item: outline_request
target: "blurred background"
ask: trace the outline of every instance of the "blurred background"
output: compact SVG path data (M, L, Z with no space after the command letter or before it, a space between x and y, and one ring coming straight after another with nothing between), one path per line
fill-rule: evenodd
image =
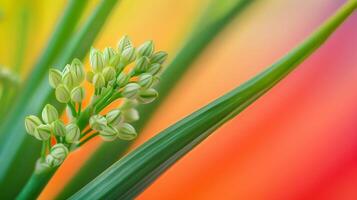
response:
M142 200L157 199L243 199L251 200L270 199L352 199L357 199L357 46L357 14L355 13L341 27L326 44L289 76L233 120L226 124L171 168L137 198ZM346 0L255 0L217 36L194 63L154 114L141 136L132 148L139 145L168 126L237 86L260 72L285 54L305 38L336 10ZM101 49L107 46L115 46L119 38L125 34L129 35L136 45L148 39L154 40L157 49L161 49L169 52L169 59L173 58L195 26L204 9L209 5L210 0L122 0L116 7L93 46ZM17 0L0 0L0 64L18 73L21 79L25 78L44 47L66 4L66 0ZM75 152L63 165L41 195L39 199L53 199L70 178L101 142L98 138ZM91 0L86 12L88 16L98 0ZM219 5L217 9L228 7L233 0L225 0L225 4ZM27 32L28 38L18 37L22 32ZM211 17L220 13L215 11Z

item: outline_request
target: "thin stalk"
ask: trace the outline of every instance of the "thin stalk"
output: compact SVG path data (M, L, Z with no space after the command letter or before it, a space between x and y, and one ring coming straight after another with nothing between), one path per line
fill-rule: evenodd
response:
M93 138L99 135L99 134L100 133L96 132L92 134L81 141L78 145L78 147L80 147Z

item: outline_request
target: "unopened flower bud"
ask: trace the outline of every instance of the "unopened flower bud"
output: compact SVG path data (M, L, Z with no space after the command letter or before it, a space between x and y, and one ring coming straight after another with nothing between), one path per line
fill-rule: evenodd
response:
M126 65L134 61L136 56L135 55L135 48L133 47L129 47L124 49L121 55L121 62L125 64L123 65Z
M26 132L30 134L31 135L33 135L35 131L35 130L38 126L42 124L41 120L36 116L32 115L30 115L25 118L25 126Z
M62 75L63 75L69 72L70 70L70 64L66 64L63 70L62 71Z
M74 102L80 103L84 99L85 93L85 92L84 88L80 87L75 87L71 92L71 100Z
M117 72L121 72L122 71L122 67L120 67L120 54L115 54L111 59L109 63L109 67L110 66L114 67L117 71Z
M50 69L49 72L49 84L50 84L52 88L56 88L58 85L62 83L62 75L61 71L60 71L56 69Z
M85 77L85 73L84 68L82 62L78 59L74 59L71 64L70 70L72 74L75 84L78 85L84 81Z
M36 139L41 140L48 140L50 138L51 132L51 126L47 124L42 124L38 126L35 130L33 135Z
M111 58L112 59L115 55L116 53L114 49L110 47L106 47L103 52L103 56L104 62L106 66L110 65Z
M139 120L140 116L139 117L139 112L134 108L131 108L127 109L123 111L122 112L124 121L129 122L133 122Z
M57 109L53 106L49 104L47 104L43 109L42 114L42 118L44 122L49 124L58 119L59 115Z
M160 64L156 63L155 63L153 64L149 67L149 68L147 72L153 75L155 75L159 73L161 71L162 67Z
M62 79L63 84L67 86L67 88L71 89L72 88L76 85L76 82L74 77L72 73L70 72L72 71L67 71L69 72L64 73Z
M93 84L95 88L101 88L105 86L105 79L102 73L96 73L93 78Z
M124 36L119 40L118 45L118 52L121 53L125 50L123 49L129 48L127 47L131 47L133 46L131 41L130 41L129 37L125 35L126 36Z
M63 144L59 143L57 144L56 144L51 148L50 153L46 158L46 162L49 166L54 167L58 166L64 161L67 156L69 152L68 148Z
M52 129L53 133L57 136L61 136L62 137L66 135L66 128L64 124L61 120L57 120L55 121L50 125L52 125Z
M52 167L56 167L60 165L63 161L55 158L53 155L49 154L46 156L46 162L48 166Z
M145 88L149 88L153 85L154 81L154 79L152 75L148 73L143 73L145 74L141 74L138 79L138 83L141 87Z
M152 88L148 88L150 89L143 90L139 92L139 94L137 98L137 100L139 103L146 104L150 103L155 100L158 96L158 92L154 89Z
M107 128L107 122L106 118L100 115L95 115L91 116L91 117L89 121L90 126L93 130L97 130L98 131L103 130L106 126Z
M107 113L106 118L108 124L112 126L115 126L119 124L122 120L122 118L120 109L115 109Z
M92 83L93 82L94 72L92 71L88 71L86 75L86 78L88 82Z
M104 129L99 132L99 136L105 141L111 141L115 140L118 134L118 132L115 128L109 127L105 127Z
M136 60L135 67L135 72L137 73L141 73L145 72L149 69L150 65L150 61L148 57L144 56Z
M145 56L150 57L152 54L154 50L154 45L152 40L148 41L147 41L141 45L137 48L137 53L139 57L141 56Z
M157 51L159 52L155 52L150 58L150 62L153 63L163 64L164 62L167 58L168 54L166 52L162 51Z
M104 66L104 61L103 56L101 52L94 48L92 48L90 54L90 62L91 66L95 73L96 72L101 72L103 70Z
M106 66L108 67L105 67L103 71L103 75L105 79L105 81L109 82L110 81L114 79L115 79L116 73L115 68L111 66Z
M80 137L80 130L78 126L76 124L72 123L66 126L66 130L65 141L68 143L77 143L79 141Z
M120 73L117 78L116 81L116 82L119 87L123 87L124 86L129 82L130 78L130 76L124 73Z
M122 95L127 98L130 99L136 98L138 94L140 89L140 85L139 85L136 83L130 83L128 84L123 88Z
M137 134L135 128L131 125L127 123L125 123L121 124L117 129L118 129L118 138L122 139L123 140L134 140L132 139L136 138Z
M62 84L58 86L55 91L56 98L59 102L64 103L68 103L70 100L70 93L69 89L64 85Z

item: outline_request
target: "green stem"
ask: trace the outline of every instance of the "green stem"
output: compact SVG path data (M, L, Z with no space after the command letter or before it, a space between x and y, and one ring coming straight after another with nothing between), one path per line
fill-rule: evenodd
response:
M78 147L80 147L94 137L99 135L99 132L96 132L86 138L81 142L78 144Z
M43 141L42 144L41 157L41 161L44 162L45 162L45 159L47 147L47 141Z
M82 133L82 136L81 134L80 139L84 137L93 130L90 128L88 129Z

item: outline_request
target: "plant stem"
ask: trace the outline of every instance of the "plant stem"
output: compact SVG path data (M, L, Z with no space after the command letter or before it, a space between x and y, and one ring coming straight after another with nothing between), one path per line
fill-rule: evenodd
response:
M99 135L99 132L96 132L86 138L81 142L78 144L78 147L80 147L94 137Z

